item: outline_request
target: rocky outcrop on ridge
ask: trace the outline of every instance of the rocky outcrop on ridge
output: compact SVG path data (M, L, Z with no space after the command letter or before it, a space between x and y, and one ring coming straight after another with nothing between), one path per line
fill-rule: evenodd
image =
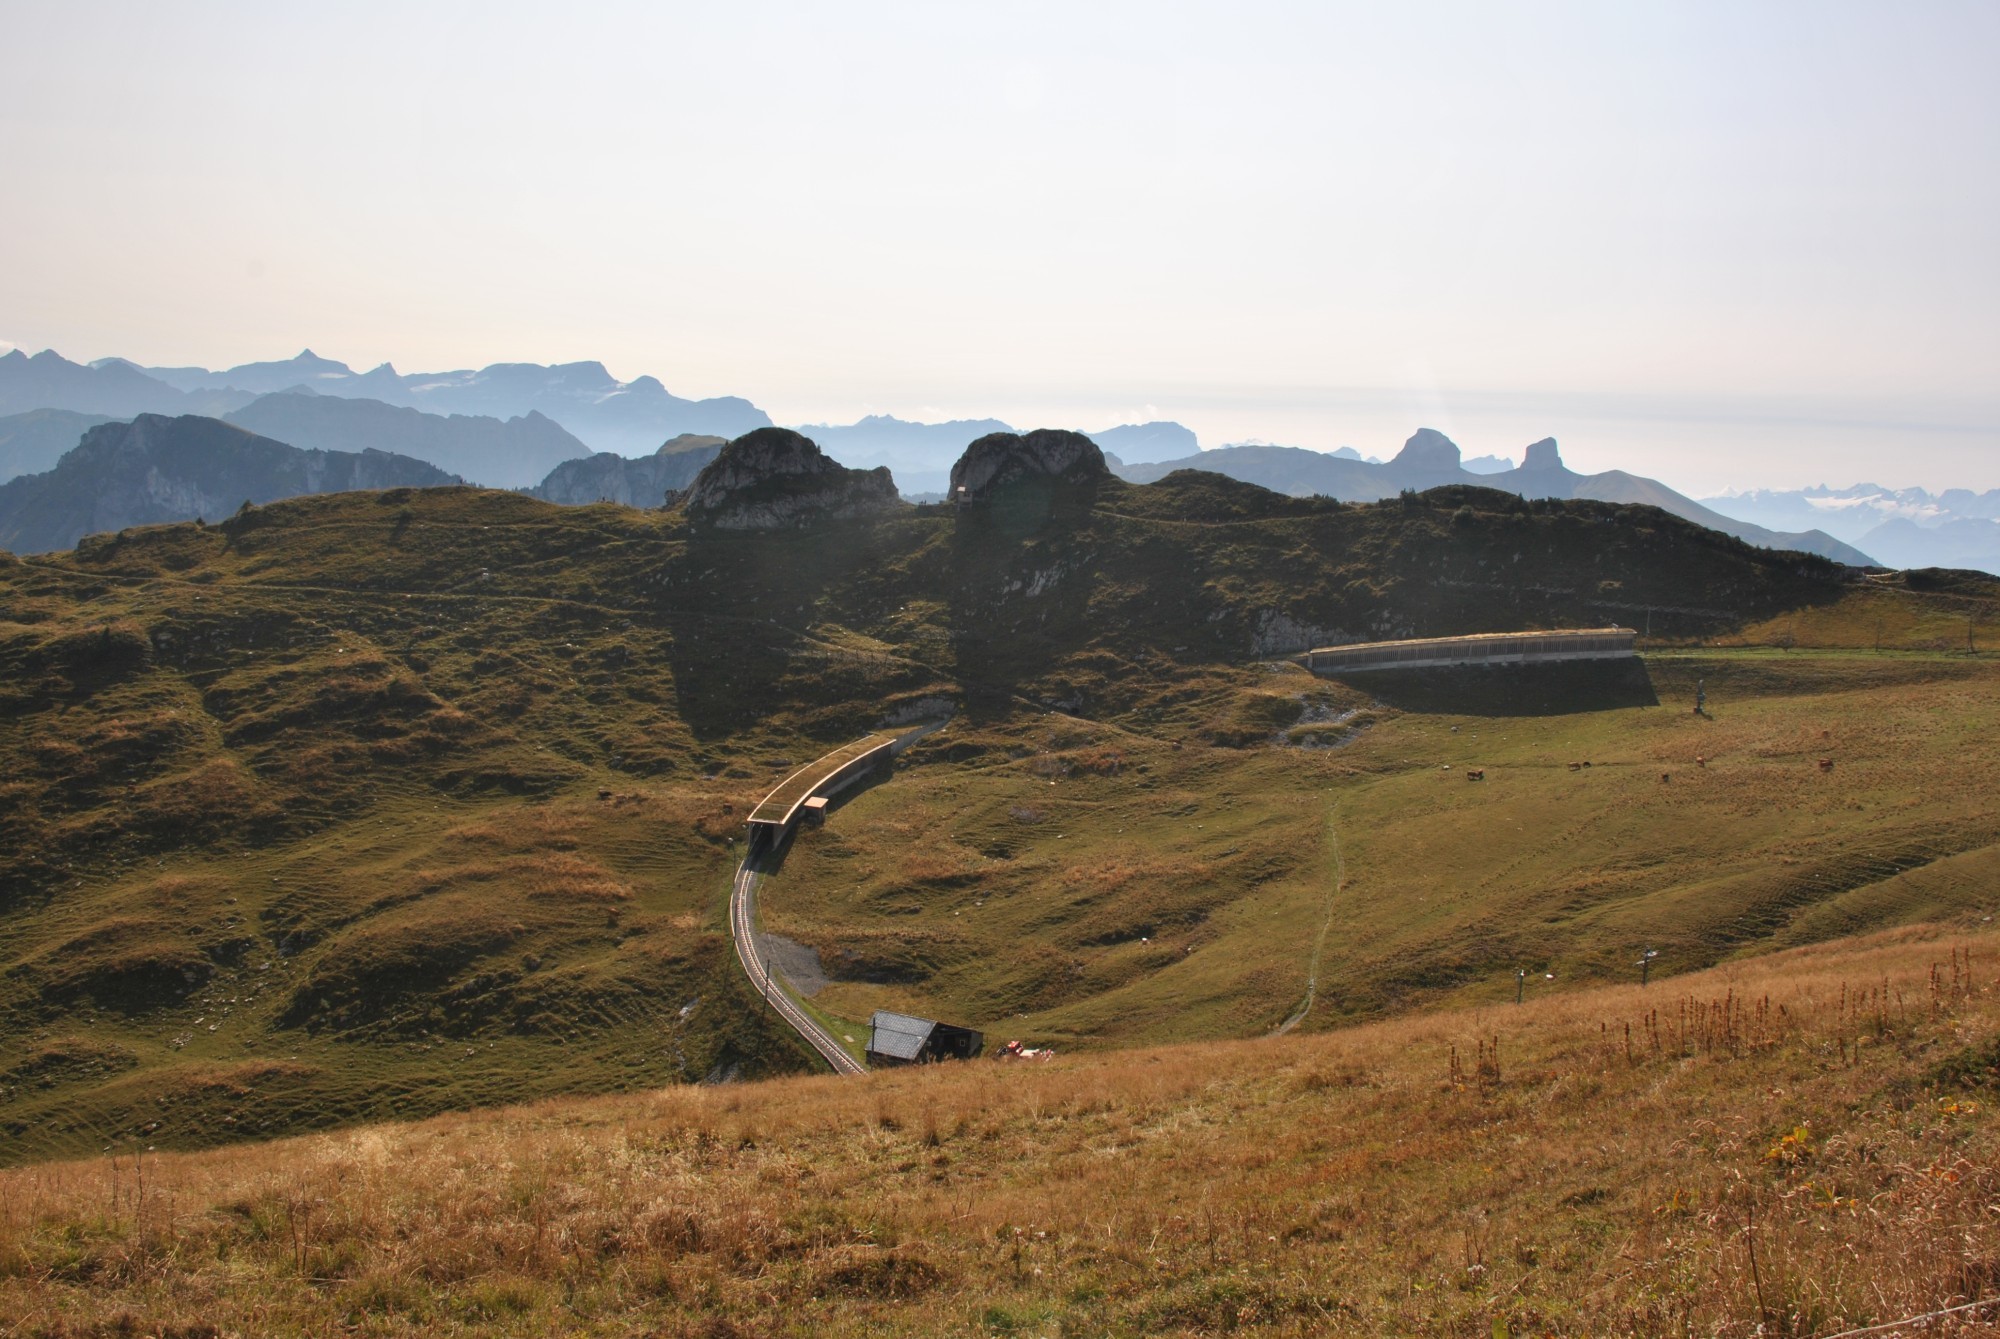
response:
M1399 452L1388 464L1388 468L1404 480L1403 486L1419 488L1461 482L1461 450L1454 441L1435 429L1421 428L1410 437Z
M1088 437L1074 431L1043 429L1023 434L993 433L973 441L951 469L948 497L955 500L974 501L1008 484L1025 479L1048 479L1081 484L1112 478L1101 449Z
M888 468L868 470L850 470L825 455L811 439L785 428L760 428L730 441L696 476L685 501L688 520L699 526L727 530L789 529L822 521L880 515L904 507Z
M1567 470L1560 456L1557 440L1552 437L1546 437L1527 446L1519 471L1525 474L1543 470Z

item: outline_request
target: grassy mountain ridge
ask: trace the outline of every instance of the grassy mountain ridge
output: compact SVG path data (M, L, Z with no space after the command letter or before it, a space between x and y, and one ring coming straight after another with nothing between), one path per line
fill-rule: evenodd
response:
M850 1008L877 985L979 1014L1039 989L1049 1032L1080 1042L1262 1030L1303 993L1304 955L1271 953L1263 923L1324 919L1320 816L1286 820L1243 798L1238 836L1201 839L1208 884L1157 885L1142 868L1086 924L1068 904L1116 874L1062 856L1056 814L1141 805L1159 836L1172 808L1336 784L1404 769L1399 732L1426 709L1391 702L1368 724L1370 690L1282 679L1253 658L1325 636L1652 620L1654 635L1707 636L1801 611L1838 611L1856 588L1823 560L1761 551L1651 511L1454 489L1365 507L1282 498L1213 476L1184 474L1150 487L1018 488L968 511L911 507L874 522L750 534L699 533L677 513L570 507L466 487L292 498L205 528L180 524L93 538L68 555L0 561L0 1034L0 1128L15 1159L145 1137L162 1147L559 1092L596 1091L807 1063L736 980L719 911L742 814L789 768L916 702L957 700L961 718L911 755L908 774L856 798L843 823L909 799L909 825L937 811L929 787L957 785L997 826L989 846L1040 847L1011 879L1042 983L981 981L965 965L984 945L917 922L959 909L935 894L978 874L959 842L912 826L903 842L936 847L933 868L886 872L869 911L836 915L789 890L820 853L801 846L766 913L822 948ZM1128 933L1147 917L1218 929L1182 955L1206 991L1199 1021L1175 1019L1162 951ZM1390 989L1380 955L1356 954L1340 1014L1428 996L1450 979ZM1614 683L1608 700L1634 714L1647 709ZM1417 954L1470 954L1449 935ZM1859 699L1895 688L1862 675ZM944 956L911 966L917 942Z
M1118 472L1132 482L1153 482L1178 469L1207 470L1295 496L1322 495L1352 501L1378 501L1409 489L1428 489L1456 484L1500 489L1530 498L1573 498L1658 507L1692 522L1729 533L1760 546L1812 552L1849 564L1866 565L1872 561L1865 553L1820 530L1808 527L1788 532L1763 527L1711 509L1655 480L1617 470L1588 475L1573 473L1562 462L1553 438L1529 445L1522 465L1479 474L1462 467L1457 446L1435 430L1421 429L1391 461L1379 462L1299 448L1255 445L1226 446L1175 459L1123 465Z

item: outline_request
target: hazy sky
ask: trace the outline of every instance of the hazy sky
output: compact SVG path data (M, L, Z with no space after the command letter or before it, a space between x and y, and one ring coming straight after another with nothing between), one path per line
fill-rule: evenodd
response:
M2000 3L1978 3L1178 4L97 4L0 2L0 341L74 357L218 366L298 351L419 371L511 360L601 359L621 378L652 372L680 395L747 394L783 422L977 414L1090 428L1157 414L1190 423L1208 444L1247 438L1387 453L1421 423L1446 429L1473 455L1554 433L1578 468L1630 467L1692 490L1822 481L2000 487Z

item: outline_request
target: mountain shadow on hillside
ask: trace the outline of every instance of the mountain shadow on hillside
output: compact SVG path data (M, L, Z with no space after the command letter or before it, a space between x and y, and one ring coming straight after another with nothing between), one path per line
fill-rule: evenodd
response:
M876 623L938 578L938 517L926 519L871 483L876 471L841 471L846 477L861 476L872 503L894 504L845 521L752 530L688 525L684 546L670 553L647 581L669 637L667 654L676 711L697 742L707 745L760 729L775 713L830 747L870 728L885 699L935 687L936 671L921 662L881 653L854 653L824 640L817 627L824 618L847 626ZM753 475L746 480L749 508L762 510L771 503L761 482ZM734 506L743 496L719 487L713 495L719 508ZM834 496L845 496L847 485L834 475ZM783 495L789 505L804 496L794 491Z

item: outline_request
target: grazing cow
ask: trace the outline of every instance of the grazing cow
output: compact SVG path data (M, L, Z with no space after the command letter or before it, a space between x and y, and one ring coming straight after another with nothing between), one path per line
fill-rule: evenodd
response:
M1671 776L1670 772L1663 772L1660 779L1662 783L1666 783L1670 782Z
M1830 758L1820 758L1817 765L1822 772L1832 771L1835 762Z
M1485 773L1483 769L1468 770L1465 774L1468 781L1483 781L1485 778Z
M1706 764L1706 759L1704 755L1696 755L1695 762L1698 767L1705 768Z

